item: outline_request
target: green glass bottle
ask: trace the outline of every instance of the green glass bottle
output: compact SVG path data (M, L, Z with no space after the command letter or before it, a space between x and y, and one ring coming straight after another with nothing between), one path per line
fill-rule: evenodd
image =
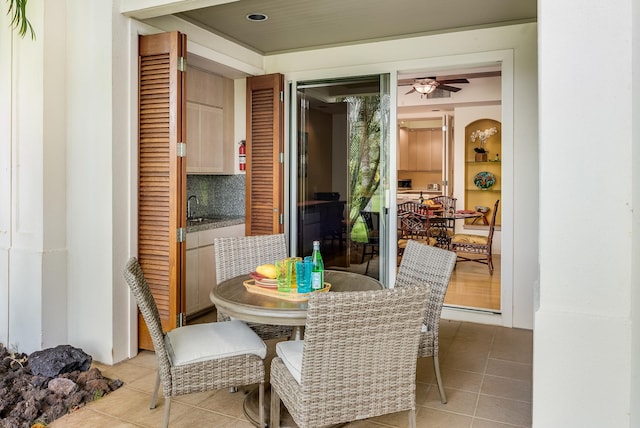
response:
M312 263L311 284L311 291L316 291L324 288L324 265L322 257L320 251L320 241L313 241Z

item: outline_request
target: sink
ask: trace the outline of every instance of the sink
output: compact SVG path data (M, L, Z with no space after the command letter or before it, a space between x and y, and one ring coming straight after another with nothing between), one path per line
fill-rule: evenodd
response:
M189 219L187 219L187 224L190 225L194 225L211 222L216 221L222 218L222 217L217 216L213 216L209 217L205 216L206 217L196 217Z

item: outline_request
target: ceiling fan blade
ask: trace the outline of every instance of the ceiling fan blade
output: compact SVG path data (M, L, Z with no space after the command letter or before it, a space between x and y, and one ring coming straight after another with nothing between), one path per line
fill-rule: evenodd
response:
M455 79L441 80L437 80L438 82L442 84L459 83L469 83L469 81L465 78L457 78Z
M415 90L417 89L413 88L408 92L404 94L407 95L412 93L417 91Z
M440 84L441 85L438 85L437 89L440 89L449 91L453 92L457 92L461 90L461 88Z

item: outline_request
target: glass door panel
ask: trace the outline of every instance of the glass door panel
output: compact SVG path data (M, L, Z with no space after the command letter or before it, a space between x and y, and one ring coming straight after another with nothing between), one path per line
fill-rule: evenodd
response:
M310 255L313 240L319 240L326 268L349 270L384 279L387 242L385 236L387 212L382 191L388 187L386 164L389 125L388 76L366 76L335 80L297 82L292 89L295 94L292 104L296 107L292 114L292 170L292 208L291 217L295 232L292 237L296 254L300 256Z

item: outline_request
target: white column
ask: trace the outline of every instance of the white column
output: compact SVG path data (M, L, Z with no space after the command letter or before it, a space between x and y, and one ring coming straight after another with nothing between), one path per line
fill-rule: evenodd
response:
M1 323L6 323L4 341L8 347L25 353L67 342L66 246L65 125L65 40L62 1L48 1L28 5L27 14L36 32L36 39L21 38L2 27L3 36L1 89L2 93L2 183L0 190L3 202L0 212L0 251L2 258L0 274L4 280L0 288L0 301L6 309L7 316Z
M639 65L638 9L635 0L613 0L609 2L568 0L539 0L540 196L540 304L535 316L534 340L533 427L630 427L639 425L638 407L640 354L638 300L640 239L640 194L639 118L640 92L637 76L632 75L632 65Z

